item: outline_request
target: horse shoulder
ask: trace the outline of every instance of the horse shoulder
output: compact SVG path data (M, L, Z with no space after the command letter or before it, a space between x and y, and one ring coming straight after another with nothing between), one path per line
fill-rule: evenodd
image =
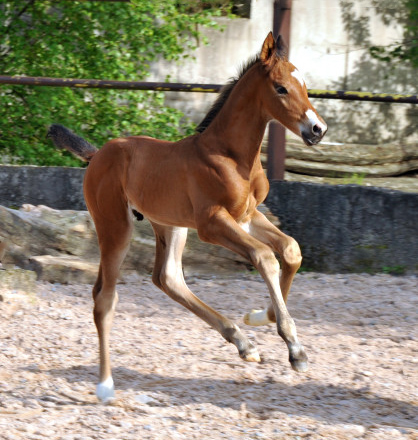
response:
M267 178L264 170L262 166L261 162L254 167L251 177L250 190L251 194L254 198L257 206L264 201L268 194L269 190L269 182Z

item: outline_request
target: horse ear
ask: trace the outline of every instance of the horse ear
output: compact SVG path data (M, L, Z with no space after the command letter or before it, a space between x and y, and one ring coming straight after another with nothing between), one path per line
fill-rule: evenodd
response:
M270 32L267 36L263 44L260 55L260 59L263 64L267 67L271 67L274 60L275 60L276 48L276 43L273 36L272 32Z
M285 58L287 54L287 47L283 40L283 39L281 35L279 35L276 40L276 51L277 55L281 58Z

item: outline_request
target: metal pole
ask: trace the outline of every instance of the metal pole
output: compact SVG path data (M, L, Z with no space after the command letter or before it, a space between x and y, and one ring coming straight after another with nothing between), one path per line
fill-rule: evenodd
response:
M267 170L267 176L269 180L284 180L285 160L285 129L282 125L275 121L271 121L269 125L268 142L268 147L267 151L268 155ZM288 53L290 49L290 23L292 0L275 0L273 6L274 10L273 17L273 34L275 38L280 34L288 47Z
M176 83L154 82L128 81L88 79L57 78L21 76L0 75L0 86L4 84L28 86L46 86L59 87L82 88L118 89L127 90L139 90L183 92L212 93L218 93L222 88L223 84L198 84ZM332 90L308 89L308 96L312 98L345 100L350 101L364 101L375 102L398 103L418 104L418 94L377 93L357 91Z
M223 86L219 84L192 84L176 83L154 82L128 81L89 79L52 78L44 77L10 76L0 75L0 84L12 84L19 85L42 86L64 87L81 88L98 88L113 89L136 90L168 91L187 92L218 93Z

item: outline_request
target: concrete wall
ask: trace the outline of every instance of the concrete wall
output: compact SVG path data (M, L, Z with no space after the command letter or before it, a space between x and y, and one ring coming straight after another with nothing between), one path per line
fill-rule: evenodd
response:
M293 0L290 60L304 72L308 88L363 91L382 93L415 93L418 88L418 70L410 68L406 62L381 62L371 57L368 47L389 45L401 41L403 36L403 28L397 20L402 9L402 1L395 1L379 4L370 0ZM316 99L312 101L318 110L328 123L329 129L326 140L347 143L374 144L384 143L398 140L402 142L418 143L418 132L412 128L418 125L418 107L414 105L333 101ZM390 9L390 16L386 15L388 5Z
M266 202L272 212L280 218L282 230L295 238L301 246L304 259L303 266L319 271L336 272L399 270L407 270L418 272L418 194L354 185L329 185L295 182L273 182Z
M7 207L19 207L23 204L44 205L57 209L64 209L85 210L86 206L84 202L82 186L85 169L81 168L59 167L48 167L0 165L0 205Z
M338 272L347 272L380 271L385 268L418 272L418 195L396 191L350 185L342 185L334 186L295 182L273 182L266 204L272 212L280 218L283 230L297 239L301 246L304 258L303 266L317 271ZM43 204L53 208L81 210L85 209L82 191L82 181L85 169L49 167L26 167L0 166L0 204L9 207L18 207L26 203L36 205ZM2 227L0 223L0 236Z
M402 39L402 28L397 21L395 12L388 22L383 13L386 3L378 7L370 0L292 0L290 59L304 75L309 88L365 91L393 93L415 93L418 88L418 72L401 62L385 63L374 60L369 54L368 47L393 43ZM224 30L206 29L202 31L210 43L206 46L202 44L193 55L196 59L181 63L160 61L152 66L151 80L164 81L168 75L171 82L224 83L231 77L235 76L240 66L249 58L259 52L264 39L273 26L273 0L253 0L251 4L251 17L231 20L223 18L217 19ZM329 125L326 141L371 144L400 140L404 142L417 142L418 135L414 129L418 123L418 106L399 104L344 102L318 99L312 101ZM167 103L183 110L196 123L202 119L215 97L211 94L166 93ZM400 7L402 2L395 0L390 4L394 11Z
M251 2L251 18L237 18L232 20L222 17L214 19L219 23L220 29L201 29L209 44L207 45L201 42L196 50L190 54L191 58L187 61L171 62L161 60L152 64L150 81L164 81L168 77L171 82L194 83L213 83L224 84L231 78L236 76L241 65L260 51L262 44L268 33L272 30L273 0L257 0ZM180 109L191 119L197 123L203 118L212 103L216 98L217 94L189 93L180 93L170 92L165 94L167 104Z

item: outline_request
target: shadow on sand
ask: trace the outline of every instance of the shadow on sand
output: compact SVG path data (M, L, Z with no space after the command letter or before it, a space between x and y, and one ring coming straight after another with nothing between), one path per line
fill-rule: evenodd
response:
M417 408L412 404L392 398L386 398L369 392L365 389L353 389L310 381L294 386L289 386L278 378L266 382L238 381L203 378L190 378L172 377L155 374L142 374L137 371L121 367L113 368L113 376L117 390L130 390L134 392L156 392L169 395L170 405L180 405L207 403L223 408L230 408L239 411L244 402L248 410L260 419L268 419L274 417L274 412L283 412L289 415L305 416L330 423L362 423L367 426L378 425L388 425L408 428L416 428L416 420ZM49 374L66 379L69 383L84 382L96 382L98 366L80 366L67 369L50 370ZM152 404L159 407L167 405L157 401Z

